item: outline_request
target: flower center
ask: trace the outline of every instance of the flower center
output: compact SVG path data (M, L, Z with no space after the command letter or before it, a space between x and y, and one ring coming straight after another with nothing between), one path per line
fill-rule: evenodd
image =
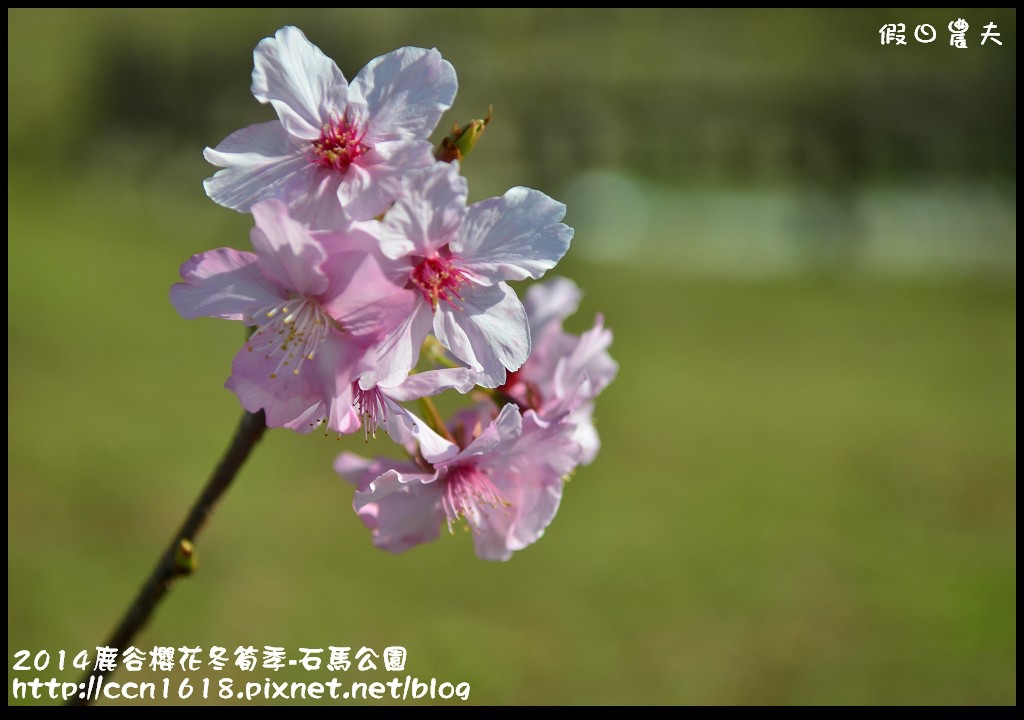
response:
M482 523L481 506L489 506L493 508L509 508L511 504L483 471L471 464L463 464L450 468L444 481L445 485L442 497L442 505L446 515L450 533L460 517L465 518L469 526L478 529Z
M529 409L539 410L543 405L543 398L539 386L534 382L522 377L521 370L507 372L505 383L495 390L506 395L517 403L522 411Z
M443 300L454 308L459 309L454 300L462 300L459 289L466 280L465 272L454 266L450 257L436 256L430 258L426 258L413 268L410 276L412 281L420 290L426 300L431 303L432 308L436 311L439 301Z
M320 137L313 142L310 154L310 161L318 166L344 172L355 159L369 151L369 147L361 142L362 135L357 127L349 122L346 116L337 121L330 120L322 129Z
M358 381L353 381L353 406L362 420L364 432L364 439L371 437L375 438L377 428L382 427L387 430L388 411L384 401L383 395L376 385L368 391L360 388Z
M249 319L257 326L247 346L248 351L264 352L266 358L278 358L277 365L270 375L271 380L291 366L292 373L298 375L305 360L313 360L318 347L328 336L332 327L341 329L339 325L327 314L317 302L306 298L293 298L263 309Z

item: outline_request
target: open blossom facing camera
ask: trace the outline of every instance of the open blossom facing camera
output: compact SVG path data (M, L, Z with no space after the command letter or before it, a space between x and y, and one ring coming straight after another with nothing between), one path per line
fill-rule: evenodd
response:
M180 267L182 281L171 287L171 302L184 318L212 317L243 322L251 334L234 357L226 384L249 413L264 412L266 425L304 432L323 426L339 434L360 432L365 443L385 433L404 450L409 460L367 460L345 452L335 462L336 471L356 485L353 507L379 547L396 553L437 538L444 526L470 529L478 557L504 561L541 537L559 509L566 477L578 466L592 463L600 446L593 422L595 400L619 369L607 352L613 338L598 314L594 327L577 337L565 332L561 323L579 306L580 291L571 281L558 277L525 290L525 305L507 282L540 279L567 253L574 230L562 222L566 207L540 191L522 187L470 205L461 163L480 138L492 115L455 128L436 153L426 140L457 93L455 70L436 50L404 47L370 61L349 84L336 65L295 27L285 27L256 45L252 92L259 101L272 105L279 119L237 130L204 156L222 169L204 183L209 196L221 205L254 215L250 251L224 247L195 255ZM430 398L450 390L473 400L446 422Z
M467 186L457 163L440 164L412 176L406 191L388 211L382 224L381 253L391 262L384 262L385 271L397 283L406 287L415 299L412 314L387 342L394 350L390 359L380 364L381 380L387 382L415 363L419 349L431 328L440 342L478 374L480 384L493 388L505 381L506 371L518 369L530 354L530 334L525 308L505 281L540 277L560 260L569 247L574 230L561 222L566 207L537 190L520 187L509 190L505 195L466 206Z
M487 560L506 560L541 537L557 511L562 495L563 477L572 471L578 451L571 437L573 429L570 425L546 423L530 410L523 416L515 405L509 404L454 456L425 468L411 463L389 463L385 460L368 461L346 453L336 461L336 470L357 484L354 506L362 521L373 530L374 545L393 552L401 552L415 545L436 539L445 523L450 530L463 520L472 532L477 555Z
M274 37L262 40L255 49L251 91L260 102L272 104L280 119L237 130L204 154L208 161L223 168L205 182L206 192L216 203L245 212L258 200L273 198L286 202L294 217L318 228L329 228L345 216L362 221L380 214L399 195L403 177L412 169L430 166L434 162L428 137L456 95L457 83L454 68L435 50L404 47L370 61L349 84L335 63L293 26L281 28Z
M171 301L182 316L189 319L204 316L241 321L255 330L236 356L227 383L248 411L266 410L268 427L284 426L304 433L322 423L339 433L351 432L359 428L359 418L353 407L353 382L363 368L361 363L368 350L408 313L409 303L382 274L370 255L354 250L367 240L353 227L337 232L314 233L290 216L284 204L272 200L256 204L252 209L256 224L250 236L255 253L223 248L192 256L180 269L184 281L171 288Z

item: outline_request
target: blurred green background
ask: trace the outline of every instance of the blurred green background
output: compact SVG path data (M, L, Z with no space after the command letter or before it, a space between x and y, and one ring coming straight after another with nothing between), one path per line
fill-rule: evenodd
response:
M166 297L182 260L221 244L246 248L251 219L209 202L200 182L213 172L200 154L236 128L275 117L249 93L253 45L285 24L296 24L352 78L368 59L403 45L436 46L459 72L460 92L436 135L495 106L495 120L465 168L474 200L528 184L567 202L577 238L559 269L587 292L570 330L583 331L600 310L614 332L620 376L597 402L603 453L570 482L560 512L543 540L503 565L477 561L462 534L396 557L376 550L351 508L352 491L329 467L338 450L384 452L388 443L269 432L200 539L201 572L176 586L136 644L158 646L408 647L411 675L472 684L471 703L1016 703L1015 12L1003 10L775 11L588 10L408 10L110 11L8 10L8 665L17 649L77 652L103 642L216 463L241 412L222 385L241 337L235 324L180 320ZM879 28L890 21L907 23L908 46L881 46ZM959 16L970 22L967 50L949 47L947 25ZM939 30L934 44L917 44L912 28L927 21ZM978 45L987 22L996 22L1003 45ZM292 668L273 680L327 678ZM348 673L346 680L388 679L390 673Z

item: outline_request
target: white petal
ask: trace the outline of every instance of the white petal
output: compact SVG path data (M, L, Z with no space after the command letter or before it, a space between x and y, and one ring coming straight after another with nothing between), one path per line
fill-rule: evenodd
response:
M387 257L394 260L413 254L428 256L432 255L443 246L454 240L466 214L467 184L455 163L435 163L430 167L410 176L404 191L386 214L381 235L381 251Z
M386 211L389 205L404 194L404 182L409 174L432 165L435 161L432 154L432 146L426 141L396 141L378 143L352 163L341 178L338 194L338 198L347 215L354 220L369 220Z
M503 283L487 287L464 285L460 310L456 310L444 303L440 304L434 316L434 332L440 342L451 351L453 355L481 374L477 382L486 387L496 387L505 382L506 370L517 370L530 354L530 337L525 310L512 289Z
M453 102L457 89L457 80L454 68L434 49L404 47L372 60L358 73L351 85L350 96L353 103L365 102L369 118L367 138L371 143L388 140L426 139L435 128L441 115Z
M269 198L288 198L301 194L312 183L310 176L315 169L304 155L301 148L285 131L279 122L274 121L246 127L231 134L213 149L204 149L204 157L210 163L224 168L203 182L208 197L223 206L247 213L253 203Z
M430 330L431 322L431 312L429 307L422 299L418 299L413 309L401 325L393 331L380 343L371 350L367 357L371 369L364 372L360 379L360 386L365 390L377 385L392 387L402 382L417 363L422 344Z
M335 172L309 165L309 169L297 177L295 184L289 187L287 196L281 197L288 205L293 218L307 224L314 230L333 230L346 226L349 222L338 198L338 188L344 177Z
M503 197L489 199L470 206L456 242L452 242L452 251L461 258L460 264L475 273L483 284L491 284L504 280L521 280L530 277L537 279L558 262L568 249L573 233L573 229L560 222L565 212L565 206L542 193L528 188L516 187L508 191Z
M345 109L348 84L336 64L306 38L300 30L289 25L280 29L273 38L264 38L254 50L254 68L252 76L252 93L261 102L272 104L285 128L294 136L312 141L319 137L323 125L329 120L338 120Z
M433 396L449 389L455 389L462 394L469 392L475 385L475 374L467 368L443 368L410 375L405 381L395 387L385 389L386 394L398 402L407 402L424 397Z
M430 463L439 463L455 457L459 452L458 446L441 436L416 415L392 401L387 403L389 414L388 433L393 440L400 445L406 445L410 440L418 443L421 455Z

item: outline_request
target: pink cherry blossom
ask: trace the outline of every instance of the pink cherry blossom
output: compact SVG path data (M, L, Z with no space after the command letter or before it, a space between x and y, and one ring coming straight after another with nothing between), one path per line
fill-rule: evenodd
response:
M376 239L364 237L375 224L352 225L335 233L316 233L290 216L284 203L271 199L252 206L255 226L250 235L255 253L222 248L193 256L180 267L184 282L173 285L170 299L180 314L188 319L204 316L241 321L255 330L234 359L226 386L237 394L242 405L251 412L264 409L269 427L283 426L305 433L322 423L341 434L359 429L359 418L353 406L353 383L364 369L367 352L407 314L412 303L383 276L375 260L361 248Z
M592 419L595 398L616 376L619 367L606 351L612 341L612 333L603 327L603 318L599 313L593 328L578 336L565 333L561 322L578 308L581 292L572 281L559 277L531 286L527 291L524 304L529 318L533 340L533 353L517 372L510 374L500 390L517 401L521 407L536 410L541 417L550 420L560 419L577 427L573 436L581 450L580 464L591 463L601 446Z
M477 556L489 560L508 560L514 551L521 550L540 538L556 513L562 496L563 478L574 468L579 450L572 438L572 425L545 422L530 410L523 416L514 404L509 404L451 459L421 465L381 459L370 461L345 452L335 463L335 470L358 485L353 508L372 532L375 546L396 553L437 538L446 523L450 531L463 520L471 530Z
M320 230L337 226L344 216L362 221L380 214L401 190L403 176L411 170L434 164L429 136L444 111L452 104L457 88L455 70L435 49L404 47L370 61L349 84L337 66L296 27L287 26L255 47L252 92L259 102L272 104L280 119L240 129L203 154L210 163L224 168L204 182L207 193L217 204L247 212L255 202L273 197L287 203L293 216Z
M430 329L452 355L478 373L478 383L493 388L505 382L506 370L518 369L530 354L530 332L524 307L506 281L540 277L560 260L569 247L574 230L561 222L566 207L537 190L520 187L512 188L505 195L466 206L468 190L457 163L436 165L411 177L405 191L385 214L380 244L386 274L415 297L414 309L404 323L383 343L381 361L366 382L394 384L415 364L422 344Z

